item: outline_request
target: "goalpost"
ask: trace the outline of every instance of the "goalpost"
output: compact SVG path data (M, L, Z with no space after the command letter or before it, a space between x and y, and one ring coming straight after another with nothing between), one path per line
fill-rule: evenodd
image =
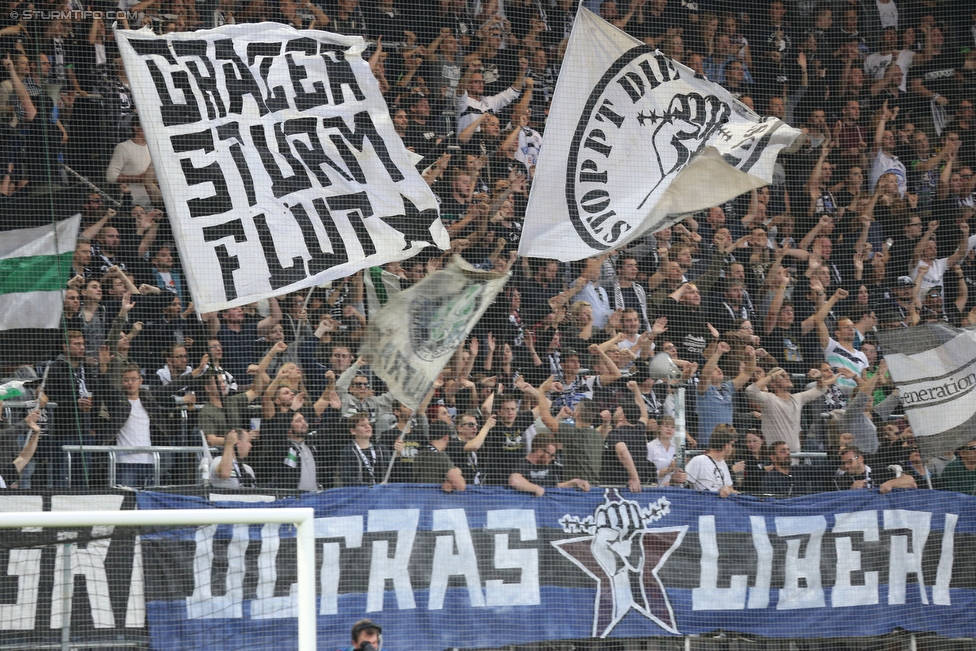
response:
M232 509L191 509L173 510L14 512L4 513L0 521L0 529L32 527L55 528L59 527L130 526L198 526L216 524L263 524L272 523L296 525L298 651L316 651L315 526L313 508L236 508Z

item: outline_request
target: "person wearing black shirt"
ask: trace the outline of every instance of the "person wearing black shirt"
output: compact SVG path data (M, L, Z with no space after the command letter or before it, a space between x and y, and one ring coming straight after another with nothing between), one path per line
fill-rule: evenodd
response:
M255 345L258 337L266 334L282 319L282 312L276 298L269 298L270 314L265 319L249 318L241 307L233 307L221 312L219 320L216 313L204 315L209 327L209 335L218 337L223 347L224 357L224 368L233 376L239 378L246 377L248 366L256 361L256 350Z
M520 314L524 322L531 326L540 322L552 311L550 300L561 293L561 289L556 277L559 271L559 263L554 260L533 260L533 277L520 287L521 308Z
M640 492L643 481L652 482L653 476L647 458L647 440L645 424L646 412L639 386L634 380L626 383L631 395L621 394L621 402L614 414L615 427L604 440L604 454L601 473L601 484L609 486L622 486L626 484L631 492ZM640 405L633 399L635 392Z
M736 461L743 461L743 477L741 487L743 493L756 493L760 492L763 479L767 473L768 451L760 429L748 429L744 437L745 447L745 453L737 457Z
M771 468L762 478L760 493L767 494L791 496L805 494L813 492L813 487L811 479L804 466L792 466L789 445L783 441L776 441L770 447L769 457L772 462Z
M901 233L891 236L892 244L889 248L889 260L887 266L887 275L889 279L895 280L903 276L909 276L911 270L910 265L915 247L921 238L923 230L923 224L921 218L916 214L911 214L906 217L906 221L902 224Z
M466 482L461 471L454 463L446 451L451 437L451 431L450 426L442 422L435 422L430 426L427 443L419 451L413 469L412 481L416 483L432 484L439 484L444 492L464 491L466 487Z
M833 488L837 490L878 489L883 494L889 493L895 488L917 488L916 484L911 475L904 474L900 477L894 478L892 472L886 468L873 472L871 467L865 463L863 452L855 446L849 446L840 454L840 471L844 474L837 474L833 480Z
M409 96L406 101L401 102L401 106L408 110L409 122L403 140L406 147L413 149L414 153L423 156L425 160L420 165L421 169L431 164L440 154L436 150L443 139L437 132L434 124L430 117L431 111L429 100L422 94L414 93Z
M479 453L481 448L484 444L486 438L496 423L495 415L490 415L479 433L477 429L477 415L470 413L465 413L458 417L455 422L457 427L456 436L451 439L446 450L455 465L460 468L467 485L478 485L486 483L487 477L487 463L480 463L483 457Z
M353 441L340 451L339 470L343 486L368 486L382 483L390 458L390 451L372 442L373 432L368 413L358 413L348 418L348 427ZM398 440L395 445L397 454L402 450L403 442Z
M532 493L537 496L542 496L547 488L555 487L564 488L578 488L584 491L590 491L590 484L583 479L573 478L562 482L559 473L559 466L551 465L556 455L555 439L552 434L543 431L534 438L532 451L517 464L508 479L509 486L515 490Z
M962 75L961 57L947 47L943 48L943 38L942 27L935 25L931 27L928 38L933 50L929 59L920 65L912 65L909 74L908 87L910 98L914 104L913 116L925 124L933 125L932 132L940 132L949 119L948 108L949 104L963 89L958 80Z
M15 424L0 431L0 452L4 455L0 459L0 489L16 488L20 478L20 474L31 460L36 450L41 430L37 422L40 415L40 410L32 410L22 423L31 431L26 444L22 448L18 436L21 424ZM0 401L0 412L1 414L3 401Z
M801 323L795 320L795 314L793 304L783 302L776 311L771 308L777 304L775 299L767 315L765 332L762 338L763 346L780 364L786 370L791 373L805 373L814 362L804 360L804 353L801 347L801 341L803 334L803 328Z
M396 458L389 479L391 483L411 482L414 473L413 469L420 451L428 442L428 434L429 424L425 411L433 394L432 390L416 412L399 402L394 402L392 414L398 419L394 426L380 433L378 439L380 445L388 449L394 448L398 439L402 436L403 450Z

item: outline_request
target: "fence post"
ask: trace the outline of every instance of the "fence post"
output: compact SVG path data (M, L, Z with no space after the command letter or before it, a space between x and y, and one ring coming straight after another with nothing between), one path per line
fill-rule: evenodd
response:
M61 651L69 651L70 645L70 634L72 602L73 575L71 563L71 555L72 543L68 542L63 544L62 591L62 616L61 639Z

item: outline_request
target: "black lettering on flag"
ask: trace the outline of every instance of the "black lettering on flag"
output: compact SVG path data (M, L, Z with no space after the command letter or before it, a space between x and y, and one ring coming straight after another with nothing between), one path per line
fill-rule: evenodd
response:
M227 61L222 65L225 86L229 102L228 113L238 115L243 114L243 96L250 95L256 103L260 116L266 115L269 111L265 104L261 90L249 69L240 58L234 49L232 39L223 39L214 42L215 48L215 60L220 61Z
M186 67L189 71L202 95L207 112L208 119L212 120L218 117L226 117L226 110L218 86L215 70L212 62L207 54L208 42L204 40L181 41L177 40L172 44L177 57L191 57L186 63ZM202 67L207 70L204 76Z
M430 229L433 223L439 219L436 209L429 209L421 211L411 199L401 193L401 197L405 210L404 214L381 218L383 221L403 235L405 240L404 250L410 248L414 242L433 244L431 240Z
M319 106L331 104L323 82L319 81L312 84L314 92L306 92L301 82L308 78L305 67L295 63L294 55L286 54L286 59L295 94L294 104L298 110L302 111ZM301 52L310 56L315 55L318 49L317 42L309 38L293 39L287 43L285 48L285 52Z
M609 159L612 150L612 146L606 144L606 134L601 129L592 129L587 136L583 146L600 154Z
M587 159L580 166L580 170L579 179L580 183L595 183L608 184L608 172L604 171L600 172L598 166L594 161Z
M257 230L270 274L269 282L274 291L302 280L307 277L302 256L293 256L290 267L284 267L280 264L273 236L267 222L267 218L263 213L252 218Z
M160 109L164 126L190 124L202 120L202 115L191 86L188 74L181 70L173 70L169 76L173 84L184 95L184 103L178 103L173 100L166 82L167 77L155 61L147 58L151 56L161 56L169 65L175 68L179 65L169 48L171 42L167 40L130 39L128 42L139 56L143 57L157 92L161 104Z
M268 78L271 67L277 57L281 54L282 43L263 43L249 43L247 49L248 65L253 65L256 59L261 58L259 73L264 82L268 92L265 103L270 112L274 112L288 108L287 96L282 86L276 86L273 90L268 85Z
M218 162L213 162L203 167L195 167L189 158L184 158L180 160L180 165L187 183L190 187L209 182L213 184L214 192L210 197L189 199L186 203L191 217L195 218L229 212L234 207L223 172Z
M237 298L236 286L233 274L240 266L237 256L229 254L226 244L221 244L214 248L220 266L226 301L231 301ZM226 223L203 228L204 241L209 242L220 240L229 237L233 237L235 243L242 243L248 241L242 223L239 218Z
M235 140L236 142L230 146L229 151L233 159L241 177L242 184L247 196L249 208L256 205L256 197L253 180L252 176L248 167L246 158L243 151L243 140L240 134L239 124L236 121L219 126L217 130L219 140Z
M301 228L305 242L311 257L308 263L309 274L313 276L331 268L348 262L348 257L344 243L340 234L325 203L322 199L316 199L313 203L316 210L316 216L323 225L327 234L332 251L326 252L320 241L310 217L301 203L289 207L294 217Z
M336 212L345 213L357 236L366 257L373 255L377 251L371 235L365 225L365 220L373 215L373 209L365 192L331 197L326 199L329 208Z
M281 124L274 125L275 134L278 139L278 152L285 160L293 171L291 175L287 177L282 173L268 145L263 125L252 125L250 129L253 142L260 156L265 170L272 180L272 193L277 198L312 187L311 180L305 172L305 168L292 154L288 144L281 132Z
M398 182L404 179L403 174L392 161L384 140L378 134L368 112L362 111L354 115L354 131L350 131L341 117L323 119L323 128L328 129L337 129L341 135L334 134L329 136L330 141L334 144L356 181L360 183L365 183L366 179L358 160L356 154L361 155L365 149L365 141L368 140L378 158L380 159L393 182Z
M625 118L614 111L610 107L614 106L610 100L604 99L595 116L594 116L597 121L604 122L608 121L618 128L621 128Z
M180 153L203 150L206 154L214 151L214 144L212 134L209 128L203 131L173 136L169 139L175 153Z
M171 40L147 39L131 39L127 41L139 57L159 56L165 59L170 65L174 67L178 65L170 50Z
M146 62L160 98L160 111L164 126L192 124L202 120L202 116L190 83L188 74L181 70L173 70L170 76L175 87L181 91L186 103L178 103L173 100L166 85L165 76L154 61Z
M308 135L311 147L306 146L302 140L298 139L292 140L291 143L307 168L314 174L324 188L332 185L332 181L320 165L324 163L334 170L346 181L352 182L354 178L339 164L328 156L323 147L317 132L318 118L313 117L286 121L283 126L283 130L286 136L303 133Z
M346 59L343 52L330 50L320 54L325 63L329 80L332 97L332 103L336 105L343 104L345 100L342 87L347 86L352 91L356 101L365 101L365 95L359 86L354 72L350 64Z

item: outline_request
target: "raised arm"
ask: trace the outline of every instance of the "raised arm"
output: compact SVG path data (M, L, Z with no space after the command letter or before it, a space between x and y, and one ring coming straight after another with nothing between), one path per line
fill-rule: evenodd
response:
M746 360L741 367L739 372L733 380L734 389L738 391L748 384L754 373L756 366L756 352L753 346L745 346L744 351L746 356Z
M607 367L607 373L600 375L599 378L602 385L606 386L618 379L622 377L622 373L613 360L609 357L605 351L595 344L591 344L588 349L591 354L598 355Z
M232 473L234 457L235 457L235 447L238 440L237 430L231 429L224 435L224 450L215 473L219 479L229 479Z
M710 386L710 377L718 366L719 361L724 353L728 353L731 349L730 345L725 342L719 342L715 347L713 353L708 359L704 368L701 373L701 377L704 381L698 382L698 392L704 394Z
M958 291L957 296L954 302L958 311L962 314L966 314L966 307L968 303L968 286L966 282L962 267L960 265L956 265L951 269L957 276Z
M932 220L928 224L927 228L913 250L911 259L910 268L915 266L922 257L924 251L929 241L939 227L940 223L936 220Z
M765 335L771 334L779 318L779 314L782 308L784 302L787 285L787 281L781 280L780 284L775 288L775 292L764 319L763 318Z
M31 122L37 117L37 111L35 106L32 101L29 93L17 74L14 64L8 54L3 60L3 65L7 72L13 86L14 91L24 111L24 118L27 122Z
M546 394L551 389L555 382L554 376L550 376L547 380L542 383L537 389L526 383L521 387L524 392L536 398L537 402L537 415L551 432L557 435L559 427L559 422L551 413L551 402Z
M877 154L881 150L884 133L886 129L887 122L893 120L897 117L900 107L896 106L893 111L888 108L888 103L886 99L883 105L881 115L876 128L875 133L872 150L871 149L872 156Z
M34 410L25 418L25 422L30 430L29 438L26 444L22 449L19 455L14 459L13 463L19 473L23 471L24 467L30 462L36 451L41 430L37 423L40 413L38 410Z
M960 263L965 257L968 252L969 236L970 228L968 222L961 222L958 226L960 233L960 240L955 251L949 257L947 261L947 269L951 269Z
M267 334L273 327L279 323L282 317L282 312L276 298L273 297L268 299L270 310L269 316L259 321L257 328L258 334L261 335Z
M801 331L810 319L814 320L811 326L815 325L817 329L819 343L822 349L826 349L830 341L830 335L827 329L826 322L826 317L835 304L839 301L847 298L849 292L839 287L830 298L821 305L817 312L802 323ZM809 332L809 327L803 333Z

